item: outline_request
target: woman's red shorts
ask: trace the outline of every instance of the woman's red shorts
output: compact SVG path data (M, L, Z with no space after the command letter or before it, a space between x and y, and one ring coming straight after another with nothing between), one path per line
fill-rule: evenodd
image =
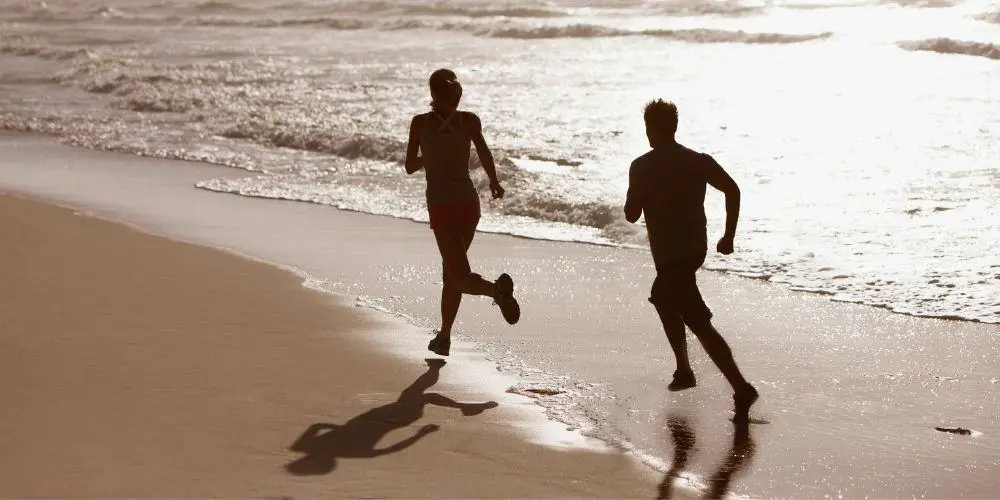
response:
M437 204L428 206L431 229L443 229L451 227L461 228L478 223L481 216L480 205L478 198L465 201Z

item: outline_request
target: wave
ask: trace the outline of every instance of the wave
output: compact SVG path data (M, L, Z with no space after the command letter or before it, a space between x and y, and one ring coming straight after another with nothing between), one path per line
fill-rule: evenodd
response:
M17 35L10 36L6 35L0 35L0 54L28 57L34 57L51 60L67 60L82 56L87 58L96 57L95 53L84 47L67 47L41 44L34 39L28 37Z
M290 123L280 117L244 116L214 132L220 136L231 139L248 141L265 146L328 154L351 160L361 159L400 164L404 163L406 143L395 137L359 133L340 134L325 127L299 122ZM560 223L597 229L610 239L627 242L635 239L638 230L625 223L620 208L598 202L567 201L537 190L539 174L518 168L512 158L531 154L495 149L494 154L495 161L500 167L500 176L511 194L494 206L495 212L502 215L524 217L550 223ZM153 94L157 98L144 101L135 100L135 94L130 94L130 102L145 103L143 110L162 111L166 110L184 112L193 105L182 96ZM482 191L488 190L486 177L480 173L473 176L478 188ZM473 155L472 171L478 172L481 166L477 155ZM140 98L148 95L140 92Z
M358 30L374 27L373 23L357 19L324 17L292 18L277 19L273 18L237 18L215 17L197 17L189 19L183 19L175 17L171 19L187 25L218 27L245 27L268 28L306 26L320 27L337 30Z
M689 29L685 30L659 30L644 32L644 35L668 38L681 41L700 43L734 43L757 44L783 44L798 43L825 39L833 36L831 32L812 34L755 33L735 31L704 29Z
M951 54L981 57L996 60L1000 60L1000 46L988 43L956 40L948 38L935 38L925 40L900 42L899 46L904 49L912 51L928 51L943 54Z
M194 9L201 11L223 11L228 12L249 10L248 8L238 3L221 0L203 0L196 5Z
M550 157L545 155L534 153L530 153L525 156L528 160L552 164L561 167L577 167L584 163L580 160L576 160L554 157Z
M475 18L502 17L513 18L554 18L568 16L567 12L542 8L522 7L477 8L471 7L463 7L447 4L412 4L399 7L393 10L401 10L403 14L449 16Z
M676 16L731 16L736 17L759 14L766 11L767 7L763 5L753 5L731 0L705 2L696 0L692 1L670 2L665 5L657 7L654 11L658 14Z
M980 14L974 17L978 20L996 24L1000 24L1000 10L995 12L989 12Z
M508 190L508 196L494 204L491 210L498 215L524 217L548 223L558 223L601 230L599 234L609 240L630 243L642 236L637 228L626 223L619 207L599 202L568 201L538 189L540 174L520 169L511 158L531 155L521 151L509 151L497 148L493 152L495 161L500 168L498 173ZM352 134L340 134L327 128L306 123L289 123L282 119L259 116L246 116L216 131L219 136L237 140L244 140L265 146L328 154L351 160L361 159L400 164L404 163L406 143L397 137L358 133ZM481 170L477 155L472 156L473 179L480 191L488 191L488 180ZM316 201L308 198L300 201Z
M804 42L828 38L833 34L829 32L811 34L755 33L740 31L705 29L624 30L603 26L587 24L576 24L563 26L485 28L477 27L471 29L479 34L497 38L535 39L571 38L625 37L630 36L647 36L694 43L735 43L758 44L783 44Z
M349 31L371 29L398 31L415 30L459 31L488 38L533 40L538 39L633 37L646 36L693 43L787 44L823 39L833 35L829 32L810 34L764 33L710 29L669 29L629 30L594 24L581 23L566 25L536 25L516 21L478 22L444 21L426 18L417 18L385 20L366 18L320 16L300 17L273 17L210 15L186 16L182 14L173 14L166 17L130 17L117 9L106 7L86 14L67 17L62 21L78 21L99 16L107 21L186 25L212 27L280 28L306 27ZM543 9L520 8L470 9L448 6L426 5L411 5L403 8L415 12L451 12L468 17L555 17L565 14ZM734 11L737 7L723 7L701 4L682 4L670 8L682 12L713 12L720 13ZM230 4L224 1L208 0L195 7L201 11L220 11L229 9ZM723 1L723 5L740 5ZM21 51L20 55L35 55Z
M515 26L494 28L474 26L465 28L477 34L497 38L528 39L577 38L611 37L633 35L637 33L603 26L584 24L576 24L563 26Z
M620 215L618 208L597 202L573 202L546 196L541 193L530 193L518 196L506 197L502 201L499 210L503 215L523 216L539 220L601 229L610 226L624 217Z
M884 5L893 5L911 8L947 8L954 7L957 3L953 0L882 0L880 3Z
M234 123L220 131L219 135L233 139L249 140L261 144L305 151L325 153L351 159L363 158L388 162L403 163L405 159L405 143L397 139L365 135L335 136L328 129L291 126L253 118L247 118Z
M108 20L124 18L126 14L120 9L110 5L102 5L95 8L54 8L43 2L35 3L25 2L24 6L14 6L4 9L7 15L13 14L13 20L49 23L72 23L91 20Z

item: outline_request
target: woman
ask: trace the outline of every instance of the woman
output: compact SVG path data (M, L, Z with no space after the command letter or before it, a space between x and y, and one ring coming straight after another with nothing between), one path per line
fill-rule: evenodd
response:
M432 100L430 112L414 116L411 122L405 168L408 175L424 168L427 183L426 196L430 222L442 259L444 269L441 302L442 328L428 346L429 350L444 356L449 355L451 331L463 294L491 296L510 325L519 321L520 309L513 295L513 283L508 273L501 274L494 283L471 271L467 255L480 218L480 205L478 193L471 179L469 170L470 150L473 143L490 182L489 186L494 198L503 198L504 192L497 177L493 157L485 142L479 117L473 113L456 110L462 95L462 88L454 72L447 69L439 69L432 73L429 83Z

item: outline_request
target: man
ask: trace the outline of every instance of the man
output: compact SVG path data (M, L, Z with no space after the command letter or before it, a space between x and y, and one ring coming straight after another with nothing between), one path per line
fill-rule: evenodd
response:
M727 343L711 323L712 313L704 302L697 286L695 274L703 263L707 253L707 222L704 210L705 186L710 185L726 194L726 232L717 245L717 251L725 255L732 254L740 204L740 191L736 183L711 156L691 150L675 141L678 119L675 104L658 99L648 103L643 111L647 137L652 150L634 160L630 167L628 192L624 209L627 220L634 224L644 212L652 256L657 272L649 299L659 314L678 366L667 390L676 391L696 387L696 380L688 358L685 324L689 327L734 389L735 422L746 422L749 417L749 409L759 396L756 389L746 381L737 366Z

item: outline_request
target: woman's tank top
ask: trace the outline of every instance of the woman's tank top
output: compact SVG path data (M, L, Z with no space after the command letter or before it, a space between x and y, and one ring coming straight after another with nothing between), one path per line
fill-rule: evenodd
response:
M422 153L427 186L426 193L427 205L434 205L472 200L478 198L478 193L470 177L469 164L472 140L464 131L461 125L461 112L457 111L446 119L434 112L427 113L424 118L422 134L420 138L420 148Z

